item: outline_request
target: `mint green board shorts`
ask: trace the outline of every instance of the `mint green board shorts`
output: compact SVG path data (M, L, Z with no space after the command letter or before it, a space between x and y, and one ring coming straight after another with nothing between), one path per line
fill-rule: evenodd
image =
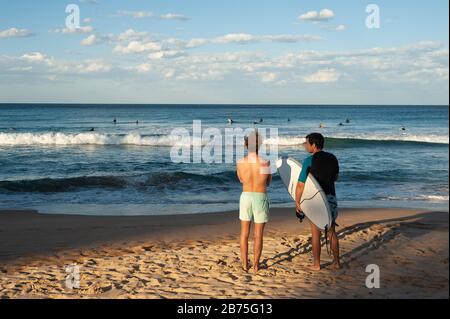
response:
M240 220L245 221L252 221L252 220L256 223L267 223L269 218L269 201L268 197L266 193L256 192L243 192L240 197L240 212L239 216Z

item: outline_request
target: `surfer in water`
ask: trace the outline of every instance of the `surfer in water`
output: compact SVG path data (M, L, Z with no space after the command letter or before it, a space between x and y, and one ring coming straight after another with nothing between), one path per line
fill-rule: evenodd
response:
M324 145L324 137L319 133L312 133L306 136L306 141L304 145L308 153L312 154L303 161L302 170L299 177L296 189L296 209L298 213L303 214L300 204L308 174L311 173L316 179L325 193L328 200L332 215L332 224L327 233L333 255L333 268L337 269L341 268L339 257L339 242L335 231L336 219L338 215L336 194L335 191L335 182L337 181L339 172L339 162L333 154L323 151ZM317 270L321 270L320 261L321 246L320 241L320 229L311 222L312 239L313 265L310 269Z
M263 141L259 133L255 130L244 139L245 146L248 151L248 155L237 161L237 175L243 187L243 191L240 197L240 210L239 217L241 222L240 246L242 265L243 269L247 272L249 268L248 259L248 241L252 220L254 223L254 241L253 270L255 274L259 269L259 261L261 256L263 245L263 233L265 225L268 221L269 215L269 200L267 194L267 190L272 178L270 171L270 162L265 160L257 154Z

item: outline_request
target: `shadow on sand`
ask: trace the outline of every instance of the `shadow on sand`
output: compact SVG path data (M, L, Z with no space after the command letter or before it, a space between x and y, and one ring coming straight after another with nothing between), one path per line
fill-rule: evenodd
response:
M438 212L427 212L412 216L403 217L360 223L345 227L337 232L338 238L342 239L346 236L362 231L368 233L369 228L375 225L384 224L390 229L381 235L375 234L372 239L346 253L341 256L342 265L347 265L358 257L366 254L393 240L396 236L401 235L411 239L422 236L432 230L448 231L448 221L449 217L448 213ZM306 243L299 242L295 247L291 248L285 252L276 255L270 258L264 259L261 263L261 269L267 269L284 261L291 261L296 257L311 252L312 248L311 241L311 236ZM325 240L322 235L321 246L325 246ZM330 266L331 262L322 264L324 266Z

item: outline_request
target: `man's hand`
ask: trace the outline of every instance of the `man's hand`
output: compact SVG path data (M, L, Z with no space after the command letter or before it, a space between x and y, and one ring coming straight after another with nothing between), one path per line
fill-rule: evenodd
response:
M298 213L302 213L303 212L299 203L297 201L296 204L296 210Z

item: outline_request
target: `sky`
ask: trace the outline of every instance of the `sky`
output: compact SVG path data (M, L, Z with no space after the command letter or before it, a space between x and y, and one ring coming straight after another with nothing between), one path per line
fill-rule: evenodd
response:
M276 1L236 0L219 1L205 0L130 0L126 1L104 0L26 0L0 2L0 103L66 103L263 104L399 104L449 104L449 21L447 0L384 0L362 1L280 0ZM79 10L79 26L73 17L77 12L65 10L71 3ZM367 10L370 4L376 5L376 10Z

